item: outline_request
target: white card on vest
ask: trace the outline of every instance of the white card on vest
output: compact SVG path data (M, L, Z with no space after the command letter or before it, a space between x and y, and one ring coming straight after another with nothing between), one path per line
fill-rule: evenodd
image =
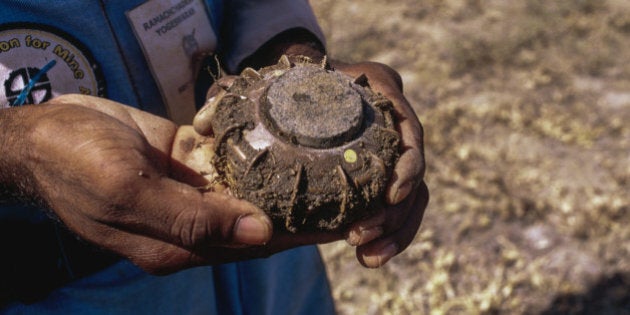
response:
M193 57L196 53L214 51L216 47L216 38L203 0L151 0L127 12L127 16L144 53L154 78L159 88L171 119L178 124L191 124L195 113L194 82L195 71Z

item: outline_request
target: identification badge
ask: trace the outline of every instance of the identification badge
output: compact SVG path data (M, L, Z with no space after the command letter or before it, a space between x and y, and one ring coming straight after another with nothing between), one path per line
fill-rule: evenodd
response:
M126 13L143 51L153 76L160 90L170 118L178 124L191 124L196 111L194 90L195 82L195 67L194 56L199 53L206 52L211 52L215 50L217 40L203 0L151 0Z

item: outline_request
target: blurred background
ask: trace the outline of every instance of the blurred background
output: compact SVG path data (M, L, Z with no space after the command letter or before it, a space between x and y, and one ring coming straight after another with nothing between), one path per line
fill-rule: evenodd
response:
M406 94L424 126L427 166L426 180L432 196L420 231L410 247L380 270L366 270L356 262L352 248L341 242L322 246L339 314L630 314L630 0L514 0L310 0L328 40L330 58L348 61L379 61L394 67L403 77Z

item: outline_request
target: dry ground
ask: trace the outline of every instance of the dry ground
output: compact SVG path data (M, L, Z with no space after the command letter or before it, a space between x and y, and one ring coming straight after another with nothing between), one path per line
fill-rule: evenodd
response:
M630 314L630 82L630 0L531 0L515 1L493 0L310 0L327 35L331 57L349 61L373 60L387 63L399 71L405 83L405 91L424 126L428 167L426 179L432 196L421 230L410 247L380 270L365 270L355 261L353 251L342 242L323 246L339 314Z

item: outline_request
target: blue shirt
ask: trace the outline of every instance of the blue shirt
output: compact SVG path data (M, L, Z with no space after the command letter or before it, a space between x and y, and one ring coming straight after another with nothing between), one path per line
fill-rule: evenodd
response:
M51 281L52 286L25 299L21 298L21 291L6 282L0 285L2 297L10 297L0 312L8 314L228 314L331 314L334 310L324 267L316 247L310 246L287 251L268 258L215 266L191 268L168 276L154 276L147 274L131 263L95 249L72 236L40 210L24 205L0 206L1 241L5 251L0 272L17 279L14 283L24 285L24 292L29 293L31 283L34 292L39 283ZM116 1L111 0L27 1L0 1L0 110L21 97L27 103L40 103L63 93L82 93L101 96L163 116L167 115L159 86L126 14L144 2L140 0ZM287 0L250 1L233 0L228 2L206 1L207 11L198 14L207 14L227 69L234 70L239 62L272 36L288 28L305 27L322 38L307 1ZM173 0L172 5L183 5L193 1ZM20 94L31 81L35 81L28 93ZM83 268L83 261L89 261L93 268Z

